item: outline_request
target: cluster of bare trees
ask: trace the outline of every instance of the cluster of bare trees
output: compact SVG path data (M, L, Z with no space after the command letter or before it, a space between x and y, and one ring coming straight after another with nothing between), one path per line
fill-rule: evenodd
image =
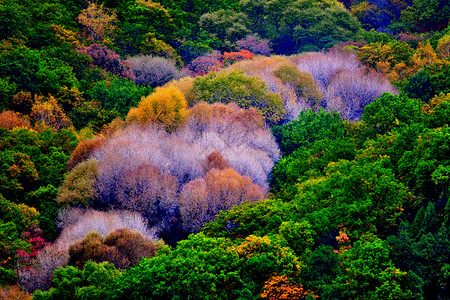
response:
M59 191L58 201L63 204L78 207L89 207L102 210L115 209L123 209L139 212L148 222L149 226L156 228L166 237L177 228L185 233L197 232L205 222L211 221L220 210L228 209L245 201L253 202L266 197L268 189L268 177L274 165L280 158L280 151L261 114L255 108L243 109L234 104L209 104L201 102L194 106L181 126L169 133L162 125L133 123L98 143L85 143L77 153L75 161L79 162L66 177L65 181Z

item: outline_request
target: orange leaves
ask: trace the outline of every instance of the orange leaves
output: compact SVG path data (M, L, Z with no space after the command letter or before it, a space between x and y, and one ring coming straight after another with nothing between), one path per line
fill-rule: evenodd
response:
M301 284L295 284L290 281L287 276L283 275L279 276L274 274L270 279L266 281L264 286L260 295L262 299L274 300L279 299L305 299L310 293L314 299L319 297L315 296L310 290L305 290Z
M169 86L165 87L162 87L155 89L154 93L146 97L143 97L137 108L132 108L127 115L126 121L130 123L136 121L143 125L151 123L161 124L168 131L172 131L182 123L188 114L186 99L179 89L173 86Z
M266 194L265 190L260 186L253 184L250 178L241 175L231 168L220 169L214 168L214 164L220 168L228 166L220 154L213 152L208 158L208 162L214 161L209 166L213 168L206 174L204 178L196 179L184 185L181 194L180 212L183 219L183 226L187 232L195 232L199 231L202 225L207 222L213 220L220 210L227 210L246 201L254 202L264 198Z
M102 145L104 143L105 139L102 137L96 137L90 140L84 140L79 143L73 152L68 162L67 163L67 167L70 169L74 168L76 165L85 160L89 158L94 151L96 149Z
M55 33L55 36L58 40L62 42L66 42L75 48L79 48L81 45L79 39L79 34L73 31L67 29L63 26L53 24L48 27Z
M3 111L0 115L0 127L6 128L10 130L14 128L24 128L31 129L30 121L25 117L18 113L11 111Z
M265 193L264 189L258 186L254 185L249 177L241 175L231 168L223 170L213 169L205 175L205 180L208 187L209 187L210 195L212 202L217 203L220 208L224 207L224 208L228 209L235 205L239 204L246 200L254 202L265 197Z
M238 52L224 52L223 56L222 57L222 62L224 66L227 66L239 61L252 59L254 56L254 54L253 53L249 51L244 49L245 50L241 50Z

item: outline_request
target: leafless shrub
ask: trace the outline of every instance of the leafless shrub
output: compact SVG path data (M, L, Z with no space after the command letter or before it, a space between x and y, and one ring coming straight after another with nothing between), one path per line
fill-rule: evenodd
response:
M266 191L261 187L253 183L250 178L241 175L232 169L228 168L222 170L213 168L206 174L205 178L196 179L186 184L181 191L181 196L180 213L182 217L184 230L188 232L198 232L203 224L213 220L220 210L229 210L234 206L240 204L245 201L253 202L262 199L266 196Z
M360 63L355 53L344 51L333 51L328 53L318 52L313 52L305 53L292 57L291 60L295 63L299 70L309 72L313 77L322 93L325 94L326 89L331 79L337 71L354 70L360 67Z
M330 111L336 110L341 113L342 117L349 120L360 120L365 106L384 92L397 93L396 89L392 85L387 78L362 66L354 53L349 51L340 51L337 49L326 53L306 53L290 58L299 69L311 73L324 97L324 101L323 106Z
M130 65L133 73L135 77L135 83L138 85L142 85L154 87L161 86L170 81L174 79L178 79L182 76L177 68L176 69L175 63L167 59L160 57L156 57L149 55L144 56L140 55L140 56L131 57L127 61Z
M360 68L353 70L346 70L338 72L330 79L330 83L328 86L326 95L327 103L327 109L331 111L336 110L340 112L343 118L350 120L359 120L361 117L365 106L369 104L375 99L379 97L385 92L396 94L397 92L387 78L375 72L365 68Z

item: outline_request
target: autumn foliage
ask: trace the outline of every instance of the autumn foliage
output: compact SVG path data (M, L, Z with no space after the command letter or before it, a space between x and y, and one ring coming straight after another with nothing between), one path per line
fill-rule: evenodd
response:
M292 299L305 300L308 295L312 295L312 299L319 298L313 294L312 291L306 289L300 284L295 284L290 281L285 275L273 275L265 284L260 295L262 299L274 300L287 299Z
M116 13L107 8L102 4L98 5L97 3L93 2L88 2L88 7L81 12L77 19L79 24L83 26L85 34L94 42L101 41L106 38L113 32L116 19Z
M152 240L143 236L141 232L121 228L110 232L103 238L100 234L94 231L87 234L82 240L70 245L69 250L69 265L73 265L82 268L88 260L92 260L96 262L108 261L114 264L116 268L124 269L129 267L138 263L142 257L150 257L154 256L156 247Z
M187 103L184 95L175 87L170 86L158 88L151 95L142 98L137 108L132 108L128 113L126 121L130 123L136 121L143 125L150 123L159 124L165 127L167 131L172 131L184 121L188 113L187 108Z

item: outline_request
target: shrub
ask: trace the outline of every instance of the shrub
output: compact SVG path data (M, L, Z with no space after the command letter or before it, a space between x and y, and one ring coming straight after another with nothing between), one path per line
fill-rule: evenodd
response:
M237 41L237 46L238 50L248 50L256 55L260 55L269 56L271 51L271 49L269 45L270 41L266 39L263 39L256 35L247 35L245 38Z
M331 78L337 71L350 70L356 69L360 66L360 62L354 53L346 51L332 51L327 53L315 52L304 53L293 57L292 60L295 63L299 70L309 72L313 77L322 93L329 83Z
M58 130L63 128L67 128L73 125L70 120L63 111L53 96L50 96L48 100L44 100L44 97L38 97L35 99L35 103L32 107L32 110L30 115L36 122L40 122L48 126L50 126Z
M203 77L197 77L194 82L189 98L195 103L202 101L210 103L220 102L225 104L235 102L240 108L248 108L253 107L260 111L268 124L273 125L280 121L283 117L285 113L283 107L283 103L280 96L270 91L264 81L258 77L246 76L241 72L237 71L232 72L212 73Z
M151 257L155 255L156 246L152 240L143 236L140 232L124 228L122 229L117 229L108 233L104 238L95 231L88 233L82 240L70 245L69 250L69 264L78 267L79 269L83 268L87 261L90 260L97 262L107 261L112 263L116 268L125 269L138 263L142 257Z
M190 63L186 66L190 73L194 77L199 76L203 76L211 72L218 71L223 67L222 56L220 52L216 51L209 54L197 57Z
M84 161L88 159L93 152L104 143L105 139L102 137L98 136L88 140L83 140L80 142L72 153L70 158L67 163L67 166L69 170L74 168L75 166Z
M85 53L93 59L93 64L113 74L124 78L133 79L133 75L130 70L130 66L127 61L122 60L119 55L114 52L115 51L110 50L105 46L95 43L87 47L82 47L77 51L80 53Z
M212 168L206 175L204 180L203 178L194 180L184 185L181 194L180 212L183 220L183 226L184 230L190 233L200 231L202 225L213 220L220 210L227 210L246 201L253 202L263 199L266 195L265 190L259 186L252 183L251 179L245 176L242 176L231 168L221 169Z
M0 299L9 300L31 300L33 299L32 295L31 295L26 292L22 291L18 285L13 285L15 286L5 286L0 288Z
M94 183L96 182L97 172L97 162L94 160L88 160L77 165L71 172L66 175L63 183L59 188L56 201L61 205L80 206L88 207L92 203L96 196L96 192L94 188Z
M127 115L126 121L129 123L137 121L143 125L151 122L157 124L159 124L165 127L167 131L172 131L184 121L188 113L187 108L187 104L184 95L175 87L170 86L166 87L161 87L156 89L151 95L142 98L137 108L132 108Z
M49 289L53 278L53 273L56 269L66 266L69 261L69 254L68 250L70 245L84 238L89 232L94 231L98 232L104 236L110 232L120 228L126 228L140 232L147 238L153 238L154 234L147 228L147 224L139 213L126 211L117 211L103 212L92 210L70 209L65 209L60 212L60 221L59 225L62 231L58 239L52 244L39 251L32 268L26 269L20 269L18 275L20 284L28 291L33 291L37 289L45 290Z
M224 52L222 62L224 66L228 66L234 63L239 61L252 59L254 57L254 53L251 52L245 49L244 49L237 52Z
M375 99L379 97L384 93L398 94L396 90L386 77L371 70L363 68L339 72L338 72L333 76L325 94L326 101L326 109L329 111L338 111L344 119L351 120L360 120L365 107Z
M161 86L170 81L175 79L179 79L179 72L174 63L167 59L160 57L155 57L150 55L142 56L143 55L129 58L127 61L131 66L131 70L134 76L134 82L138 85L149 86L153 87Z
M274 71L280 66L285 64L289 65L291 62L286 57L276 56L266 57L258 56L251 60L242 61L232 65L232 66L227 69L234 70L238 70L249 76L256 76L261 78L272 92L279 94L284 104L283 106L286 112L285 121L289 121L297 118L298 114L301 110L305 110L311 107L310 103L303 97L298 98L297 91L292 85L284 83L274 75Z
M14 128L26 128L31 129L31 125L29 119L19 113L16 113L12 111L3 111L0 115L0 127L10 130Z
M295 90L297 94L297 97L303 97L310 102L312 107L317 107L319 103L323 96L319 91L315 82L311 74L307 72L301 71L293 64L284 64L280 66L274 70L274 75L278 78L284 83L292 86Z

